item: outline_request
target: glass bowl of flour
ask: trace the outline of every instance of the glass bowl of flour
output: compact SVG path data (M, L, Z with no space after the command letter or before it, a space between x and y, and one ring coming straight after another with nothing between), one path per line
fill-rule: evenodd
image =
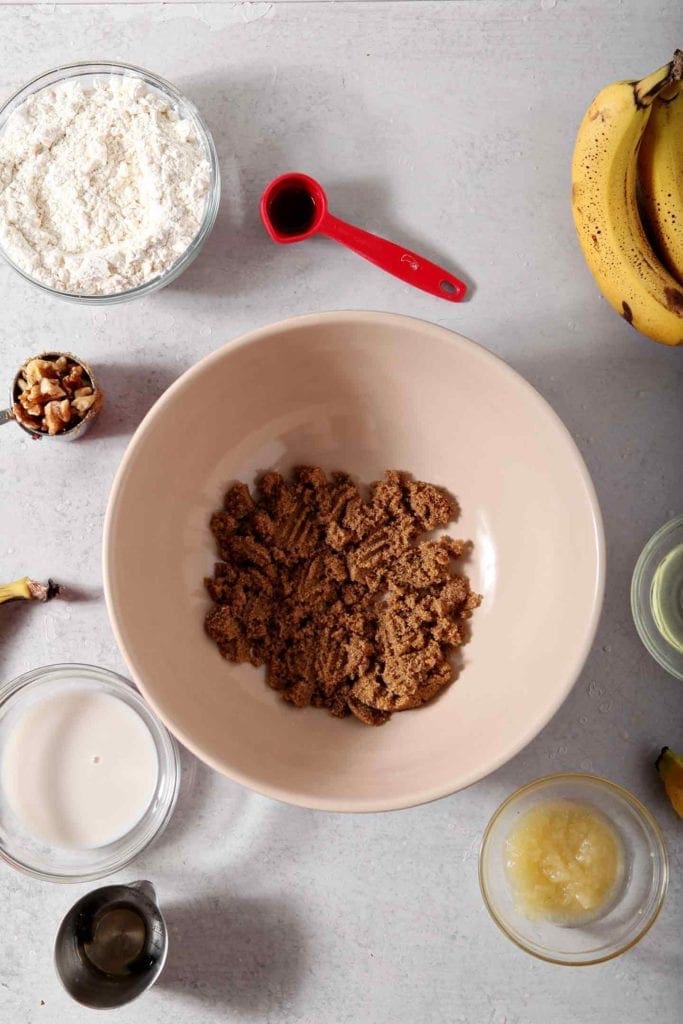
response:
M119 63L78 63L43 73L0 106L0 253L17 272L43 290L60 297L94 305L124 302L163 287L179 276L198 255L216 220L220 199L220 174L214 141L198 110L169 83L143 69Z

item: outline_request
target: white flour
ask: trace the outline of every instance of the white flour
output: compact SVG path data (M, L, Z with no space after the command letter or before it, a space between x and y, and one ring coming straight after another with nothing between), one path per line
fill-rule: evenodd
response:
M112 294L140 285L170 267L187 248L201 226L211 178L210 167L192 121L183 119L167 99L138 78L111 74L86 85L74 80L41 90L13 111L0 138L0 242L15 265L51 288L91 295Z

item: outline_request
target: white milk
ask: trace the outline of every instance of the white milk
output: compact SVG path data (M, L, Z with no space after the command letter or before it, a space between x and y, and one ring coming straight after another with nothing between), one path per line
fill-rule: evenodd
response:
M37 700L23 711L7 739L0 770L3 797L27 831L36 837L62 847L88 849L105 845L127 833L141 818L151 802L158 778L158 760L154 741L145 723L133 709L112 695L81 690L67 690L63 693Z

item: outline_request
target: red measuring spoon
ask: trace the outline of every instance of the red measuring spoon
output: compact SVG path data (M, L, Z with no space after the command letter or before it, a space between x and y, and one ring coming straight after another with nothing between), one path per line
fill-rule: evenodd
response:
M287 173L276 178L265 188L260 205L261 218L268 233L275 243L286 244L302 241L320 233L339 242L374 264L405 282L447 301L458 302L464 298L467 287L461 280L419 255L396 244L345 222L329 213L326 193L316 180L302 173Z

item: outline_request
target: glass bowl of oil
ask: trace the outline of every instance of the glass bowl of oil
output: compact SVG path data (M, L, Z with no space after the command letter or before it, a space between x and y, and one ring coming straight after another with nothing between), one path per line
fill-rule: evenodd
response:
M655 533L645 546L636 564L631 585L631 608L636 628L643 643L655 660L674 677L683 680L683 514L670 520Z

